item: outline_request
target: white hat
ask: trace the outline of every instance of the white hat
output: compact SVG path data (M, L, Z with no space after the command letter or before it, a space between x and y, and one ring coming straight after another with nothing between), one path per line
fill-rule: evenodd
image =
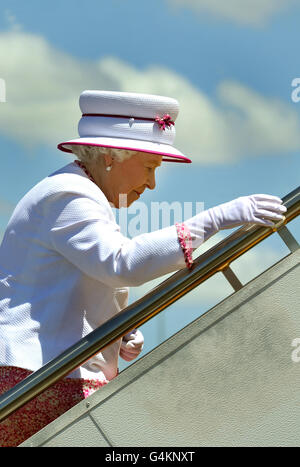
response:
M174 123L179 111L179 104L175 99L156 95L107 91L85 90L80 96L79 103L82 115L78 125L79 138L69 140L58 144L58 149L67 152L72 152L72 145L84 145L108 147L119 149L147 152L162 155L163 161L191 163L190 159L172 146L175 136L175 130Z

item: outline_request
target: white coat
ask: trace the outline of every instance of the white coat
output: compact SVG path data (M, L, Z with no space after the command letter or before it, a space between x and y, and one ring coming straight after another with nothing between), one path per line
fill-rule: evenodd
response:
M175 225L128 239L122 235L109 202L102 192L75 163L70 163L34 186L18 203L8 224L0 249L0 365L16 366L35 371L113 316L128 304L128 286L138 286L157 277L185 267L184 255L179 243ZM104 380L110 380L117 375L120 340L91 359L81 367L69 376Z

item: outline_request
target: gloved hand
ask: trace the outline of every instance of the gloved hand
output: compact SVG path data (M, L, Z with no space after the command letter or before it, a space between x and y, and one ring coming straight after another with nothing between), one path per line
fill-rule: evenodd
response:
M143 335L139 330L135 329L134 329L124 336L123 337L120 350L120 356L126 361L130 361L137 357L143 349L144 339Z
M200 213L184 222L189 229L192 237L192 248L197 248L210 237L220 230L233 228L245 224L254 224L273 227L275 225L273 221L278 222L284 219L283 213L287 211L286 207L282 205L282 201L279 197L265 194L255 194L253 195L240 197L231 201L209 209Z

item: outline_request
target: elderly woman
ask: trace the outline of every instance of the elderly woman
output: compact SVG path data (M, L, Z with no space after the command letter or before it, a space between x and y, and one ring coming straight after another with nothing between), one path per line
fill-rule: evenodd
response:
M4 392L49 361L116 314L128 304L128 286L137 286L158 277L185 267L192 268L192 251L221 229L247 224L270 226L283 219L284 208L281 199L271 195L258 195L244 196L202 212L184 222L129 239L123 236L115 220L112 207L130 206L147 189L155 189L155 171L164 162L192 162L172 146L175 134L174 123L178 113L178 102L174 99L143 94L96 91L84 91L80 97L80 106L83 114L79 124L79 138L59 144L59 149L76 155L77 159L44 179L29 191L17 205L7 227L0 250L0 389ZM135 330L107 348L0 424L0 446L17 445L85 397L117 376L119 356L129 361L138 356L143 346L143 337L140 331Z

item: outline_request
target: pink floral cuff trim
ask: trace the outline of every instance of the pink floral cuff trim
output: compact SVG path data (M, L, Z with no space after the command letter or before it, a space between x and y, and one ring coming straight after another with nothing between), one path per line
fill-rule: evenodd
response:
M183 223L176 223L175 225L176 227L179 241L184 254L184 258L186 263L186 265L189 269L191 268L193 264L192 253L193 249L192 248L192 240L190 232L187 226Z

